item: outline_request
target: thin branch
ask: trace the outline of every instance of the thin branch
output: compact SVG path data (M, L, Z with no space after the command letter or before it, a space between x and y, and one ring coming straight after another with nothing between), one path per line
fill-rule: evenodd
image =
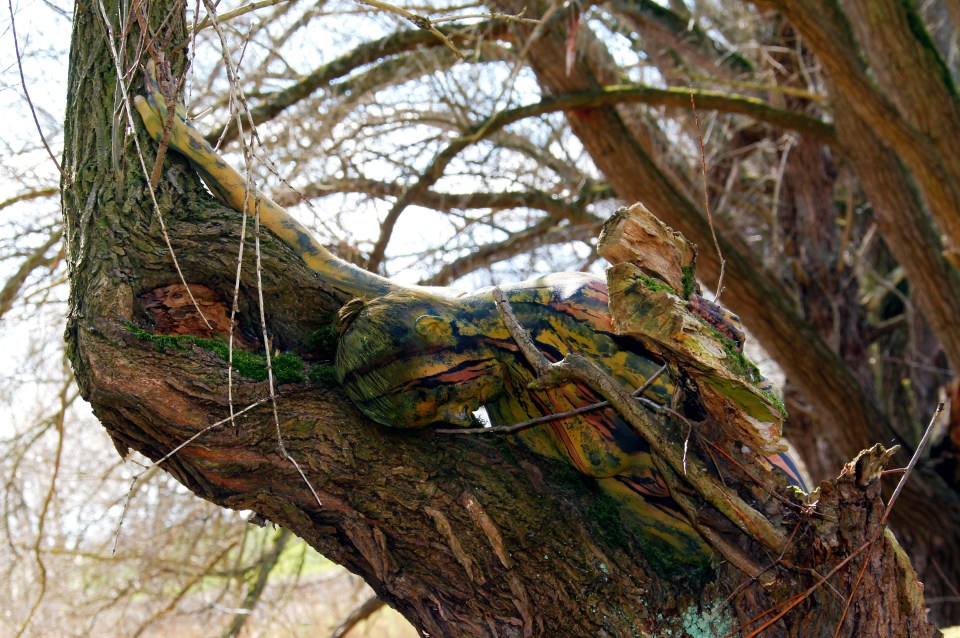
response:
M266 7L274 6L292 0L259 0L216 16L216 21L221 24L236 18ZM209 13L198 23L192 29L192 33L195 34L211 26L214 21Z
M826 104L830 102L827 96L796 87L751 81L725 79L714 76L694 73L690 73L686 76L691 80L719 85L728 86L739 90L769 94L776 94L800 98L801 100L817 104Z
M256 579L250 588L239 610L234 616L229 627L222 633L223 638L237 638L263 594L268 583L271 574L278 564L283 551L292 535L290 531L284 528L280 528L275 536L272 546L268 552L263 555L258 563Z
M446 434L484 434L493 433L497 434L508 433L514 433L547 422L558 420L608 407L612 404L608 401L602 401L563 412L546 415L510 425L487 427L451 429L437 429L436 432ZM668 366L664 365L656 371L639 387L633 393L633 397L640 397L666 370Z
M438 30L432 23L430 19L424 16L410 12L398 6L379 0L357 0L357 2L401 16L412 23L420 29L428 31L436 37L456 54L459 59L464 59L464 55L445 34Z
M257 287L260 324L262 333L266 363L268 385L277 441L280 452L295 468L310 491L318 505L322 508L322 503L318 493L307 477L301 466L290 454L285 444L280 424L272 365L272 356L265 314L265 304L263 295L262 274L262 256L260 246L260 220L259 199L257 199L254 233L256 264Z
M693 92L691 88L689 99L695 120L698 136L704 192L704 205L714 245L719 262L719 274L714 296L714 302L719 304L719 299L723 290L723 281L726 263L720 247L716 232L715 223L709 201L709 187L707 177L707 171L704 144L700 121L696 108Z
M48 251L62 239L62 228L54 231L46 241L29 255L21 264L17 270L7 281L0 291L0 321L12 307L24 284L32 272L39 268L50 267L61 259L63 255L62 250L51 256L47 256Z
M547 97L537 103L503 111L494 116L492 123L496 129L528 117L538 116L558 111L625 104L644 104L682 109L689 107L690 95L694 97L700 109L748 116L758 121L782 128L795 131L815 141L833 146L838 144L835 131L832 125L805 114L772 106L761 100L741 95L705 90L695 90L688 88L669 88L663 89L646 86L608 86L597 90Z
M510 235L505 241L488 243L469 253L446 264L434 274L420 281L420 285L435 286L443 286L469 273L542 246L564 243L578 240L587 241L596 237L601 223L558 226L554 219L548 217L523 231Z
M887 520L896 501L904 486L906 481L916 465L924 449L928 442L934 426L944 407L944 403L940 402L938 405L910 461L904 470L902 476L888 502L880 522L882 525Z
M730 113L744 114L775 125L793 129L820 141L825 137L835 141L833 126L802 114L773 107L753 98L726 95L709 91L693 91L686 89L657 89L649 87L615 86L587 92L547 97L536 103L498 112L484 122L473 127L461 137L454 140L438 154L420 176L393 205L381 224L381 233L372 250L366 268L375 272L384 260L387 245L402 211L442 178L447 167L460 152L506 126L527 118L565 110L594 108L619 104L639 103L687 108L691 95L695 95L702 108Z
M723 636L723 638L733 638L737 636L751 624L782 607L783 609L757 629L752 631L742 638L755 638L822 586L827 584L828 580L848 563L870 546L870 541L863 544L825 574L819 577L816 583L803 592L774 606L746 622L736 629Z
M9 198L0 202L0 210L20 202L29 201L45 197L51 197L57 195L61 190L57 187L51 187L26 192Z
M177 592L172 594L165 592L164 599L164 606L156 611L152 616L143 621L134 633L129 634L131 638L140 638L152 625L171 613L183 599L209 576L215 566L235 548L237 543L233 541L223 545L206 564L195 570L183 585L179 587ZM181 568L177 570L178 574L183 574L185 570Z
M726 74L741 74L754 70L753 64L741 54L714 38L691 15L682 15L652 0L617 0L610 5L614 12L626 18L634 31L639 33L643 48L647 50L660 47L681 53L685 60L707 68L712 72L720 71ZM711 76L710 81L717 79Z
M477 192L473 193L446 193L428 190L419 194L412 204L441 211L487 208L528 208L542 210L557 220L568 220L572 223L602 223L602 219L587 212L583 206L593 202L594 198L578 200L556 197L540 191ZM402 184L362 178L336 180L310 185L303 189L282 192L273 200L280 206L292 206L302 201L340 193L361 193L380 198L402 196L406 190ZM601 195L611 194L604 191Z
M797 532L800 528L800 524L796 524L793 529L782 551L775 559L771 561L758 572L746 572L749 578L743 582L730 594L724 599L724 607L728 604L753 582L757 581L764 573L773 568L784 558L786 551L795 538ZM718 613L722 607L718 607L714 614Z
M249 203L248 199L252 196L255 213L254 237L256 284L260 325L264 347L269 395L278 446L281 453L294 467L318 504L322 508L322 503L317 491L306 475L300 464L292 456L286 447L280 423L272 361L271 342L268 331L262 279L262 257L260 239L260 204L261 200L259 192L251 192L252 184L248 178L242 210L247 212ZM252 123L252 118L243 93L240 89L236 67L230 54L224 34L217 20L215 7L210 0L203 1L213 21L213 27L220 40L222 57L226 68L231 87L232 95L236 97L250 123L253 135L256 139L256 130ZM244 140L243 151L249 175L250 169L250 151ZM241 130L240 121L241 113L237 113L237 129Z
M250 111L250 119L254 125L261 124L272 119L290 107L305 99L331 82L347 75L359 68L387 57L425 47L439 45L437 39L428 32L421 30L408 30L365 43L332 61L315 69L301 80L280 91L263 96L262 101ZM507 37L509 26L502 21L492 22L484 22L466 27L459 25L450 25L439 29L453 42L465 42L476 38L478 33L487 38ZM205 136L208 142L215 145L219 139L222 145L233 140L240 134L240 129L228 123L215 129Z
M54 155L47 141L37 117L35 108L29 94L22 66L22 56L19 47L18 38L16 30L15 17L12 0L8 0L8 5L11 24L11 29L21 84L23 92L27 102L38 133L45 148L47 153L59 172L64 182L69 183L70 179L63 170L59 162Z
M168 452L159 459L153 462L146 468L132 477L131 484L126 497L115 534L112 555L116 554L117 545L124 518L135 486L138 480L202 436L225 423L232 423L235 417L243 414L266 402L269 398L263 398L249 405L243 409L223 419L212 424L197 432Z
M460 21L469 19L486 18L492 20L500 20L517 23L537 25L542 22L538 19L522 17L522 13L515 15L492 12L487 13L465 14L444 17L432 18L431 20L432 24L436 25L443 22Z
M59 408L54 420L54 424L58 438L55 451L54 461L50 470L50 482L43 501L36 525L36 538L31 549L39 572L38 585L39 589L37 597L17 633L15 638L20 638L28 628L42 601L46 594L47 582L47 570L41 556L41 547L43 543L46 522L55 493L61 467L64 437L63 428L67 410L77 395L70 396L69 391L73 384L73 378L68 373L67 380L62 384L59 396Z

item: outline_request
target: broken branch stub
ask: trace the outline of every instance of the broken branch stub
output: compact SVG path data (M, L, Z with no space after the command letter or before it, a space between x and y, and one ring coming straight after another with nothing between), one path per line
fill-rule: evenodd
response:
M705 410L727 431L728 435L766 456L785 450L781 438L782 421L785 415L781 404L770 392L762 387L763 378L754 364L740 352L739 345L690 310L687 300L677 295L692 287L683 278L693 278L696 250L683 236L661 223L644 207L637 205L627 209L622 209L605 224L600 250L602 255L614 264L607 272L610 312L616 333L638 339L653 352L663 357L675 371L682 371L693 381ZM675 286L679 274L680 288Z
M604 223L598 242L597 252L611 264L632 263L648 276L661 280L670 286L676 294L686 299L692 293L699 292L695 277L697 249L695 245L654 216L646 207L639 203L627 208L621 208Z

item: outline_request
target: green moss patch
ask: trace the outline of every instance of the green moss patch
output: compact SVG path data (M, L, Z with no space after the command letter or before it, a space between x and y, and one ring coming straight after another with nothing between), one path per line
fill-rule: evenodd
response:
M752 385L758 385L763 381L763 377L759 369L739 348L737 343L718 330L703 318L695 314L700 321L721 345L728 357L730 371L744 379L748 380Z
M128 323L128 329L139 338L152 342L158 350L176 349L181 350L186 349L187 345L194 345L202 349L216 353L226 363L229 359L229 349L227 344L223 342L189 335L157 335L149 333L133 323ZM307 382L308 374L304 373L305 363L299 356L289 353L281 353L271 357L273 374L278 384ZM265 355L236 349L233 352L232 368L241 376L257 381L267 380L267 364ZM317 379L329 379L322 373L317 373ZM314 368L332 368L332 366L314 366ZM312 367L308 376L313 380Z
M740 351L737 345L733 340L728 338L718 331L723 344L724 350L730 359L732 371L754 384L758 384L762 381L763 377L755 363L754 363Z
M308 339L308 343L311 353L321 358L330 360L334 359L336 353L338 334L336 313L332 312L324 312L319 318L325 325L313 332Z
M647 289L656 292L665 292L676 295L676 293L670 285L662 281L640 273L636 273L636 278L642 282Z
M339 383L337 376L335 366L327 364L318 364L310 367L307 376L308 380L312 383L323 386L333 386Z
M758 388L774 405L782 417L786 418L788 416L785 404L775 392L762 388Z
M693 265L682 267L683 283L683 299L689 299L690 296L696 292L697 286L695 278L695 269Z

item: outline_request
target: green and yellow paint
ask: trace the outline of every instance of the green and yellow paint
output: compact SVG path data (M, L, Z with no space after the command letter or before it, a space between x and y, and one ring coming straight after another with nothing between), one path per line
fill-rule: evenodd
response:
M595 403L600 398L587 387L574 383L543 389L530 389L534 374L497 314L491 288L465 294L454 289L402 286L342 261L319 244L303 226L226 164L178 111L169 137L170 147L188 158L214 194L240 213L259 214L261 223L294 249L328 285L357 297L342 310L338 336L329 330L316 338L329 350L336 341L335 374L353 403L369 418L388 427L416 428L441 424L478 425L473 413L483 405L493 424L510 424ZM611 408L554 420L516 435L532 451L566 463L590 478L619 505L619 513L643 528L650 551L677 564L705 565L713 555L704 539L693 529L655 469L647 443ZM627 388L640 387L663 363L636 339L615 335L610 316L606 283L592 276L578 273L549 275L502 288L521 323L547 358L556 362L573 350L591 359ZM167 110L151 67L147 75L147 98L138 97L135 103L151 136L160 141ZM225 346L184 337L156 337L137 330L138 335L169 347L189 342L219 353ZM644 396L663 405L670 400L675 388L666 374L647 390ZM300 380L304 375L302 361L291 367L291 378ZM251 363L238 372L252 378L256 367ZM666 427L672 427L665 416L659 415ZM332 370L321 368L327 379Z

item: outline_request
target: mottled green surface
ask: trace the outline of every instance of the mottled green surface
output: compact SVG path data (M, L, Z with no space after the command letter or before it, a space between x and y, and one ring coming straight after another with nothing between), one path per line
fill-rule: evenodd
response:
M244 211L254 191L261 223L292 247L326 283L363 299L351 305L338 332L332 328L317 330L309 343L316 356L328 359L336 341L336 374L352 402L369 418L391 427L414 428L434 425L479 426L473 412L484 405L494 425L507 425L596 403L600 397L588 387L572 383L538 390L529 387L535 376L497 314L490 288L466 296L455 290L401 287L343 262L321 246L279 206L260 194L229 166L180 117L176 117L170 147L186 155L215 193L238 211ZM517 438L535 452L567 463L579 472L593 478L610 499L599 502L594 515L606 533L615 535L624 518L641 532L644 554L666 571L673 562L687 570L707 563L713 553L681 512L655 467L647 444L615 410L607 409L565 417L521 432ZM662 365L638 341L615 335L609 312L606 286L594 277L569 272L503 287L520 321L547 358L556 362L572 351L587 356L626 388L637 388ZM330 383L330 367L324 363L304 375L302 360L286 359L273 365L284 369L285 380ZM164 106L151 81L149 100L139 99L136 104L153 136L159 137ZM646 393L647 398L663 404L671 399L673 384L665 374ZM255 378L266 373L258 356L242 356L240 373ZM644 294L674 292L666 284L648 277L643 279ZM223 354L223 344L184 339ZM685 273L684 288L694 288L693 272Z
M183 349L190 344L215 353L225 362L229 361L229 346L224 342L187 335L157 335L147 332L132 323L127 326L139 338L153 342L158 349ZM303 374L305 366L303 359L296 355L287 353L281 353L271 356L271 367L275 379L278 384L305 382L308 378L318 382L326 378L322 372L314 373L312 368L307 375ZM267 363L265 355L248 352L234 348L232 360L232 368L242 376L257 381L264 381L268 379ZM326 369L329 373L329 366L314 366L314 368Z

